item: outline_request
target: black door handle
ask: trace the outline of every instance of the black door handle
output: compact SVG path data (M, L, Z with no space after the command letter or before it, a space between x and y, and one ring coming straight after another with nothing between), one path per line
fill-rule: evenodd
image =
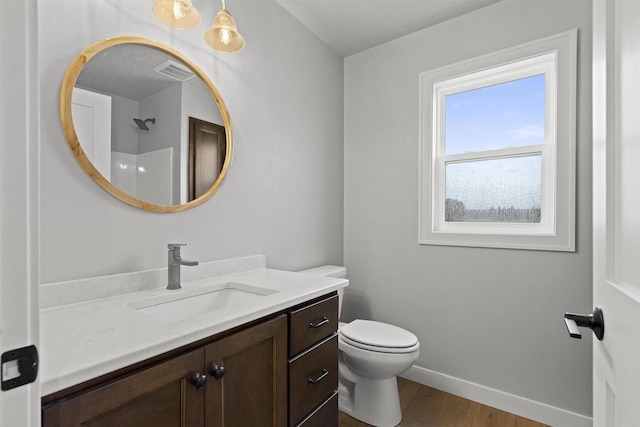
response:
M581 339L582 335L577 327L587 327L593 330L594 333L598 340L603 340L604 334L604 319L602 309L599 307L595 307L592 313L587 315L583 315L572 313L565 313L564 318L565 324L570 335L573 338Z

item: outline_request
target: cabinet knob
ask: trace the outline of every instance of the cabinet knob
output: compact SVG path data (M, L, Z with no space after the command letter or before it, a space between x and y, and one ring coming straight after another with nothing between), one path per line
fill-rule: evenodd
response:
M191 382L196 388L200 390L204 388L206 384L207 380L207 376L204 374L198 373L194 373L191 379Z
M213 364L210 371L211 375L212 375L218 380L222 379L224 377L225 373L225 368L216 364Z

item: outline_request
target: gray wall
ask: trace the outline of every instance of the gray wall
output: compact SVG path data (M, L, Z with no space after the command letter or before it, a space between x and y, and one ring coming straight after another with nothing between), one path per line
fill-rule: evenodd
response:
M127 98L115 95L111 95L112 99L112 106L111 131L112 143L111 147L112 151L116 151L126 153L137 154L138 148L139 131L137 125L134 123L133 118L139 118L139 106L138 102Z
M585 415L591 415L591 339L570 340L562 320L564 311L591 312L591 87L591 3L587 1L514 1L508 0L360 53L345 59L345 262L350 280L343 311L345 321L358 316L394 323L415 332L422 344L418 366ZM579 28L579 74L577 130L577 253L568 253L418 245L418 143L419 73L424 71L572 29Z
M204 261L256 254L266 254L270 268L299 269L323 263L343 263L343 60L272 0L242 0L228 5L247 41L247 47L241 53L227 54L214 52L204 42L203 37L221 3L195 1L204 19L199 29L180 31L165 27L153 18L151 0L74 1L42 0L38 4L39 25L38 38L41 87L41 181L41 277L43 283L165 267L167 242L191 243L183 252L185 258ZM207 73L219 90L229 110L235 139L234 158L225 182L211 200L199 207L182 213L158 214L139 210L114 199L93 182L78 165L66 145L58 118L58 93L65 70L74 57L88 44L115 35L138 35L154 39L178 49Z

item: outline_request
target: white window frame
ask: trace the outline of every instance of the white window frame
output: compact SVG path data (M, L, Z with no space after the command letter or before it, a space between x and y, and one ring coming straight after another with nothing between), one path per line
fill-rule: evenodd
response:
M575 127L576 91L577 30L567 32L420 74L420 181L419 244L567 251L575 252ZM545 139L543 144L459 154L445 154L445 96L533 76L545 74ZM541 223L451 222L445 222L445 170L447 164L520 157L540 155L542 164Z

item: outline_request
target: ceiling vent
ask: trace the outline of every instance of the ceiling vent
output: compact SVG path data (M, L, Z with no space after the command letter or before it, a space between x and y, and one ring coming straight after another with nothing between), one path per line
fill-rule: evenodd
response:
M167 60L154 68L154 71L166 77L183 82L189 80L196 76L193 72L183 65L175 61L171 60Z

